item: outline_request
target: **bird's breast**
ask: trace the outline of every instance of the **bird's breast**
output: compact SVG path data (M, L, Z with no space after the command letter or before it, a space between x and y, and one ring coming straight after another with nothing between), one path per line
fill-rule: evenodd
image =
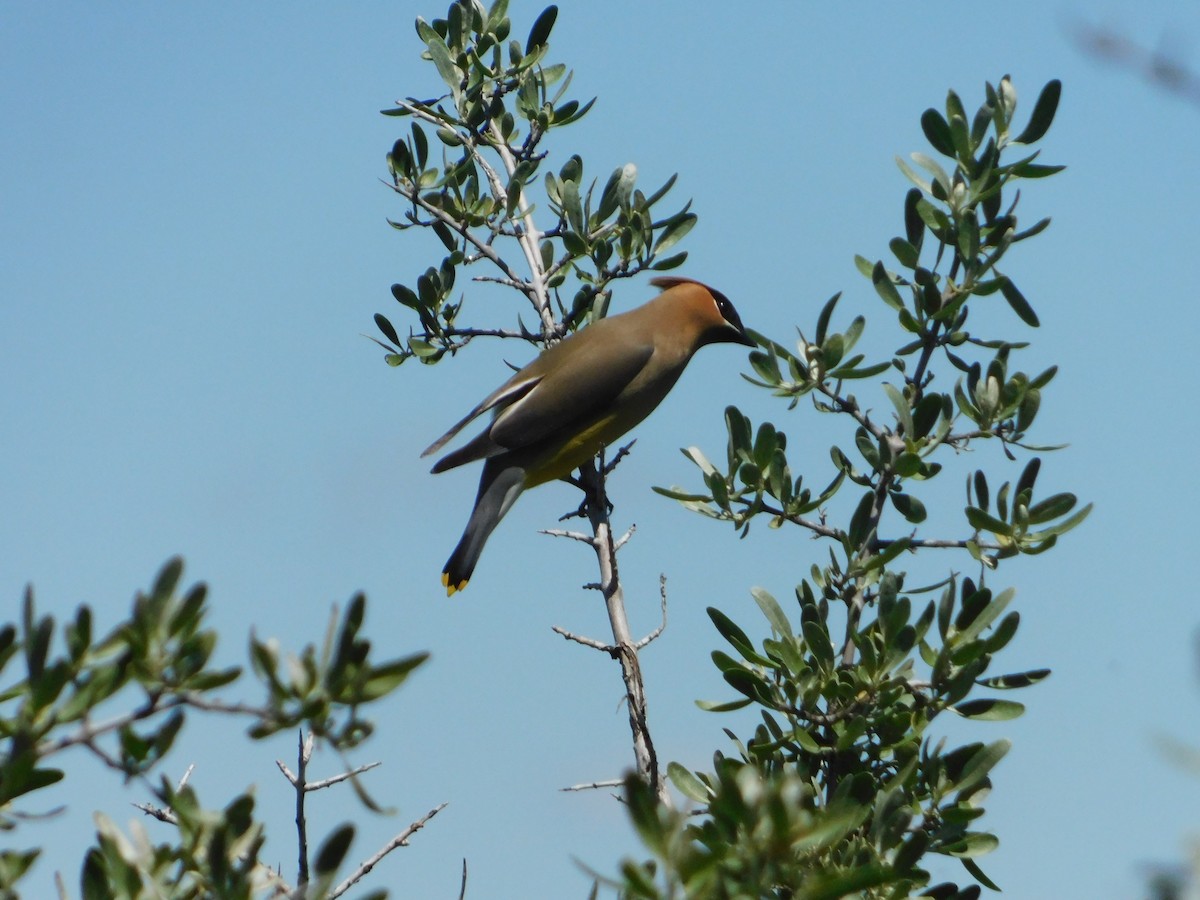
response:
M621 393L612 404L590 416L565 428L562 435L541 459L531 464L526 471L525 488L568 476L606 447L610 446L643 420L656 408L677 381L688 360L684 359L654 360Z

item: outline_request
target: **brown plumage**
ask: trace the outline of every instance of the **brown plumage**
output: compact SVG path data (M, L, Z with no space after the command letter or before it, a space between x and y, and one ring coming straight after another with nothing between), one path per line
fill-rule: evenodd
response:
M597 321L545 351L493 392L421 455L434 454L477 416L491 409L495 414L490 424L467 444L439 459L431 471L435 473L473 461L485 460L475 506L462 538L446 564L442 579L449 595L465 587L489 535L523 490L570 474L645 418L670 391L696 350L709 343L730 342L753 346L734 307L723 294L689 278L657 277L650 282L664 291L639 308Z

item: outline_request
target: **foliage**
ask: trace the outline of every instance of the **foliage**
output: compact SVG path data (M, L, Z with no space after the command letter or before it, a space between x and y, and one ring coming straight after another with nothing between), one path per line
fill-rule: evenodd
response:
M853 352L867 321L858 314L842 332L831 328L839 295L823 305L810 340L802 334L795 351L763 336L751 356L752 382L795 405L806 396L818 412L838 416L852 428L852 449L831 446L832 480L816 493L792 470L785 434L768 421L757 428L736 408L727 409L728 449L720 467L694 447L683 451L702 471L703 490L659 489L702 515L729 522L744 535L760 515L776 528L791 524L828 542L828 559L797 586L792 613L761 588L753 591L771 634L758 642L715 607L708 614L733 652L715 651L712 659L738 698L704 707L722 711L754 706L763 721L745 741L732 735L735 754L716 753L713 771L693 773L676 764L668 771L676 787L699 807L699 819L655 805L635 780L625 785L634 821L657 863L625 863L620 884L625 896L826 898L857 892L873 897L974 897L979 885L929 884L928 853L958 858L979 884L994 887L975 860L998 846L998 838L978 826L993 769L1009 748L1003 738L951 747L929 736L929 725L945 710L971 720L1002 721L1022 714L1022 704L991 693L1030 686L1047 677L1048 670L992 675L993 661L1018 631L1012 588L997 591L987 581L1003 560L1045 552L1089 513L1072 494L1037 492L1040 458L1033 457L995 492L983 468L968 474L961 532L952 538L928 537L922 492L951 459L978 445L997 444L1008 460L1036 448L1027 437L1056 368L1029 376L1014 365L1025 343L977 335L967 327L970 310L1002 298L1026 326L1037 327L1038 317L1024 294L998 266L1014 246L1044 231L1048 218L1020 230L1015 184L1052 175L1063 167L1040 164L1036 150L1009 163L1006 152L1038 141L1050 126L1059 100L1059 82L1044 87L1022 132L1013 131L1016 93L1006 76L971 117L955 92L949 92L944 113L929 108L920 119L925 135L947 164L919 152L899 167L914 185L903 202L904 233L889 243L896 265L858 258L859 267L900 329L899 347L882 359ZM976 578L952 572L931 585L908 588L905 569L914 556L938 550L965 551L979 565ZM844 526L828 524L828 510L841 490L853 493ZM877 393L889 415L873 413Z
M558 10L550 5L537 17L524 43L513 38L505 0L486 8L477 0L454 0L443 19L416 19L416 31L443 84L443 93L426 101L409 96L383 114L410 119L408 133L394 143L387 157L393 188L404 204L404 216L390 223L399 230L430 229L447 252L439 264L416 277L415 288L395 283L391 291L412 322L405 338L387 316L375 315L387 363L396 367L413 357L431 365L482 337L522 340L545 347L607 312L613 282L650 270L675 269L687 256L674 248L697 221L688 204L664 216L657 209L676 181L674 175L648 196L637 187L637 167L631 163L615 168L604 183L585 179L583 158L572 153L556 172L548 165L547 135L579 120L594 104L567 97L573 74L562 64L547 61L549 38ZM609 654L622 665L636 767L666 797L644 713L645 696L636 654L653 636L635 642L630 635L615 557L623 541L613 539L605 478L625 453L621 449L602 464L588 463L573 482L584 495L575 515L588 521L592 533L556 531L595 549L600 575L595 584L604 599L613 643L571 636L582 644ZM537 315L538 327L530 331L518 316L515 327L468 321L465 291L454 294L463 270L474 272L475 294L483 282L517 292Z
M256 741L286 729L304 729L340 752L357 747L373 730L361 709L396 690L427 656L421 653L377 664L370 656L370 642L361 635L366 599L357 594L340 617L335 610L323 648L306 647L298 657L282 654L274 641L249 640L252 669L265 695L257 705L226 699L223 692L240 679L241 667L216 667L217 633L205 624L207 589L202 583L180 591L183 563L176 557L163 567L149 592L136 595L127 618L102 637L95 634L91 608L82 604L57 633L54 618L38 615L31 588L26 591L19 621L0 627L0 828L14 834L41 792L66 778L56 759L71 748L83 748L114 771L143 785L161 806L142 806L145 811L176 826L174 841L154 845L139 826L127 837L103 814L97 813L97 844L87 852L82 869L82 897L252 897L290 890L278 875L258 860L265 827L255 819L252 795L238 795L221 810L204 809L192 787L151 777L167 757L191 714L202 712L248 719L248 736ZM332 832L316 855L306 897L327 896L354 831L348 825ZM40 853L35 850L7 850L0 854L0 892L10 897Z
M416 316L418 328L402 338L387 316L375 315L389 364L398 365L412 357L433 364L481 335L551 342L607 311L611 283L648 269L665 270L681 265L687 253L666 255L697 221L687 205L660 218L655 208L675 183L674 176L648 196L636 187L637 167L630 163L614 170L603 185L585 179L583 158L572 154L557 171L547 171L546 134L582 119L594 104L566 97L573 75L562 63L547 63L548 39L558 11L551 5L536 19L524 44L512 38L506 0L497 0L489 10L470 0L456 0L442 19L415 21L418 33L448 92L427 101L408 97L383 114L412 118L410 133L396 141L387 157L395 191L407 202L403 218L390 221L395 229L429 228L437 235L448 255L416 278L415 287L392 285L394 298ZM539 317L539 329L463 326L465 295L453 296L460 272L485 261L491 270L474 280L500 284L523 293ZM535 214L541 201L550 208L541 228ZM569 303L560 294L570 282ZM441 148L440 161L430 148Z

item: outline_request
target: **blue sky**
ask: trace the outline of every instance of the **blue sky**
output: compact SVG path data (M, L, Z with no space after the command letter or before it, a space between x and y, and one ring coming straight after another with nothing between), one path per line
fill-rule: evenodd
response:
M636 844L608 795L559 794L559 786L617 776L631 760L617 671L607 658L561 641L549 626L602 635L602 609L579 585L595 577L587 551L535 534L576 504L570 490L552 485L522 499L495 536L467 593L447 602L436 581L475 495L474 471L431 477L419 451L504 377L513 346L476 347L445 366L388 368L367 339L375 311L402 320L388 289L441 258L431 238L393 232L384 222L399 206L379 180L399 123L377 114L397 97L438 91L411 23L444 7L362 2L354 5L22 5L7 10L2 49L0 175L0 423L0 591L14 611L26 583L61 618L85 601L110 625L171 554L186 556L188 578L208 581L224 660L240 659L249 628L294 647L321 637L330 605L366 590L369 628L384 656L429 649L434 659L382 710L378 736L359 758L384 760L370 787L399 817L367 817L348 796L316 799L318 833L351 816L366 821L353 855L363 857L431 805L451 801L439 819L376 871L397 896L455 896L462 856L471 863L471 897L586 896L587 882L573 858L606 872ZM1064 99L1043 156L1069 170L1024 190L1025 217L1053 216L1052 229L1014 251L1009 270L1042 317L1026 370L1062 365L1040 413L1042 438L1074 445L1044 462L1042 479L1097 503L1091 520L1050 555L1009 565L999 581L1017 586L1023 630L1003 661L1010 670L1050 665L1055 676L1026 694L1023 720L956 730L955 736L1015 741L996 776L988 821L1003 842L984 867L1010 896L1135 897L1147 862L1178 859L1195 828L1199 783L1154 748L1156 734L1200 744L1194 638L1199 617L1187 561L1197 502L1194 344L1200 323L1193 276L1200 111L1080 52L1069 36L1074 9L1020 1L990 12L949 3L870 10L765 4L616 3L562 5L551 54L574 67L577 96L600 96L593 113L550 145L557 166L575 151L598 178L632 160L649 188L678 171L676 196L700 213L685 272L725 291L750 327L787 341L835 290L886 339L885 311L853 266L853 255L884 256L907 185L892 158L924 147L917 117L953 86L973 109L985 82L1011 72L1027 114L1042 83L1061 77ZM729 695L707 657L719 640L702 610L712 604L761 631L749 588L760 584L783 599L823 551L798 533L757 528L745 541L649 492L650 485L695 483L681 445L722 452L726 404L779 424L824 473L829 427L803 405L791 414L737 377L747 366L736 347L707 348L639 437L612 485L618 526L636 521L638 533L620 560L636 631L657 624L657 574L668 575L672 624L643 659L659 754L700 768L723 742L723 718L696 710L691 700ZM291 861L290 800L272 760L293 755L291 738L250 746L224 726L195 724L174 758L212 806L252 783L272 829L267 858ZM54 842L33 880L47 891L56 866L73 885L96 807L125 822L136 799L83 759L65 817L24 830L19 843ZM1103 4L1087 14L1151 47L1161 41L1200 68L1200 14L1188 3ZM621 284L614 309L639 304L653 292L645 282ZM525 32L542 5L513 2L515 31ZM314 766L331 775L338 761L326 753ZM988 323L1015 332L1015 319L999 314Z

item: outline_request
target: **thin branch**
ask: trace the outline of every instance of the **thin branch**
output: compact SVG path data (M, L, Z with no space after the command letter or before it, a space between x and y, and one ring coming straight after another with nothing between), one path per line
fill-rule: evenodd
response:
M890 440L891 434L872 421L868 415L862 411L854 397L843 397L827 383L823 381L817 384L818 391L832 401L837 410L848 414L879 441Z
M663 633L667 624L667 606L666 579L665 575L660 574L661 621L658 627L642 638L634 645L635 649L639 651L656 639Z
M527 292L542 321L543 333L548 340L558 334L540 256L540 233L531 213L526 208L521 217L523 230L518 239L530 270L530 280ZM495 121L489 121L489 130L491 137L489 145L500 157L510 181L516 171L516 161L511 149L500 133ZM532 138L532 122L530 136Z
M355 778L363 773L381 765L378 761L357 767L349 771L315 782L309 782L304 785L304 791L309 792L324 789L344 781Z
M605 789L622 786L624 782L620 778L606 781L597 781L586 783L582 783L566 787L559 789L563 792L575 792L598 789Z
M305 807L305 787L307 766L312 754L314 745L314 737L311 731L305 738L303 732L298 732L298 743L297 772L295 779L291 779L296 795L295 806L296 812L295 819L298 843L298 886L303 890L309 881L309 872L307 830Z
M384 181L386 185L432 217L459 234L476 248L479 254L488 259L516 283L521 282L509 265L490 244L482 240L469 229L465 222L460 221L445 211L425 201L415 186L410 188L403 184Z
M636 524L630 526L627 530L614 544L614 551L619 551L626 544L636 531Z
M553 537L558 537L571 539L593 546L596 540L593 537L583 533L559 529L541 529L539 533Z
M447 802L443 802L419 819L413 822L364 862L346 879L337 886L329 895L330 900L334 900L342 895L367 874L387 855L399 847L408 846L409 839L443 809L447 806Z
M586 510L595 538L593 544L601 574L600 588L605 600L614 642L608 652L621 664L638 773L652 789L664 807L672 803L664 781L660 776L656 754L647 723L645 690L635 643L630 633L617 566L616 554L609 517L609 506L605 488L604 474L606 467L601 453L598 466L595 460L580 470L580 481L586 491Z
M612 459L605 464L602 472L606 476L612 473L624 458L629 455L632 448L636 443L636 438L626 444L620 447Z
M460 892L458 900L465 900L466 892L468 871L466 858L464 856L462 867L462 874Z
M177 817L173 811L163 807L158 807L148 803L133 803L132 805L144 813L166 823L174 825L178 824ZM187 768L177 784L176 791L181 790L187 783L196 765L192 763Z
M603 652L613 655L615 650L613 646L598 640L577 635L559 626L553 625L552 630L566 639Z

